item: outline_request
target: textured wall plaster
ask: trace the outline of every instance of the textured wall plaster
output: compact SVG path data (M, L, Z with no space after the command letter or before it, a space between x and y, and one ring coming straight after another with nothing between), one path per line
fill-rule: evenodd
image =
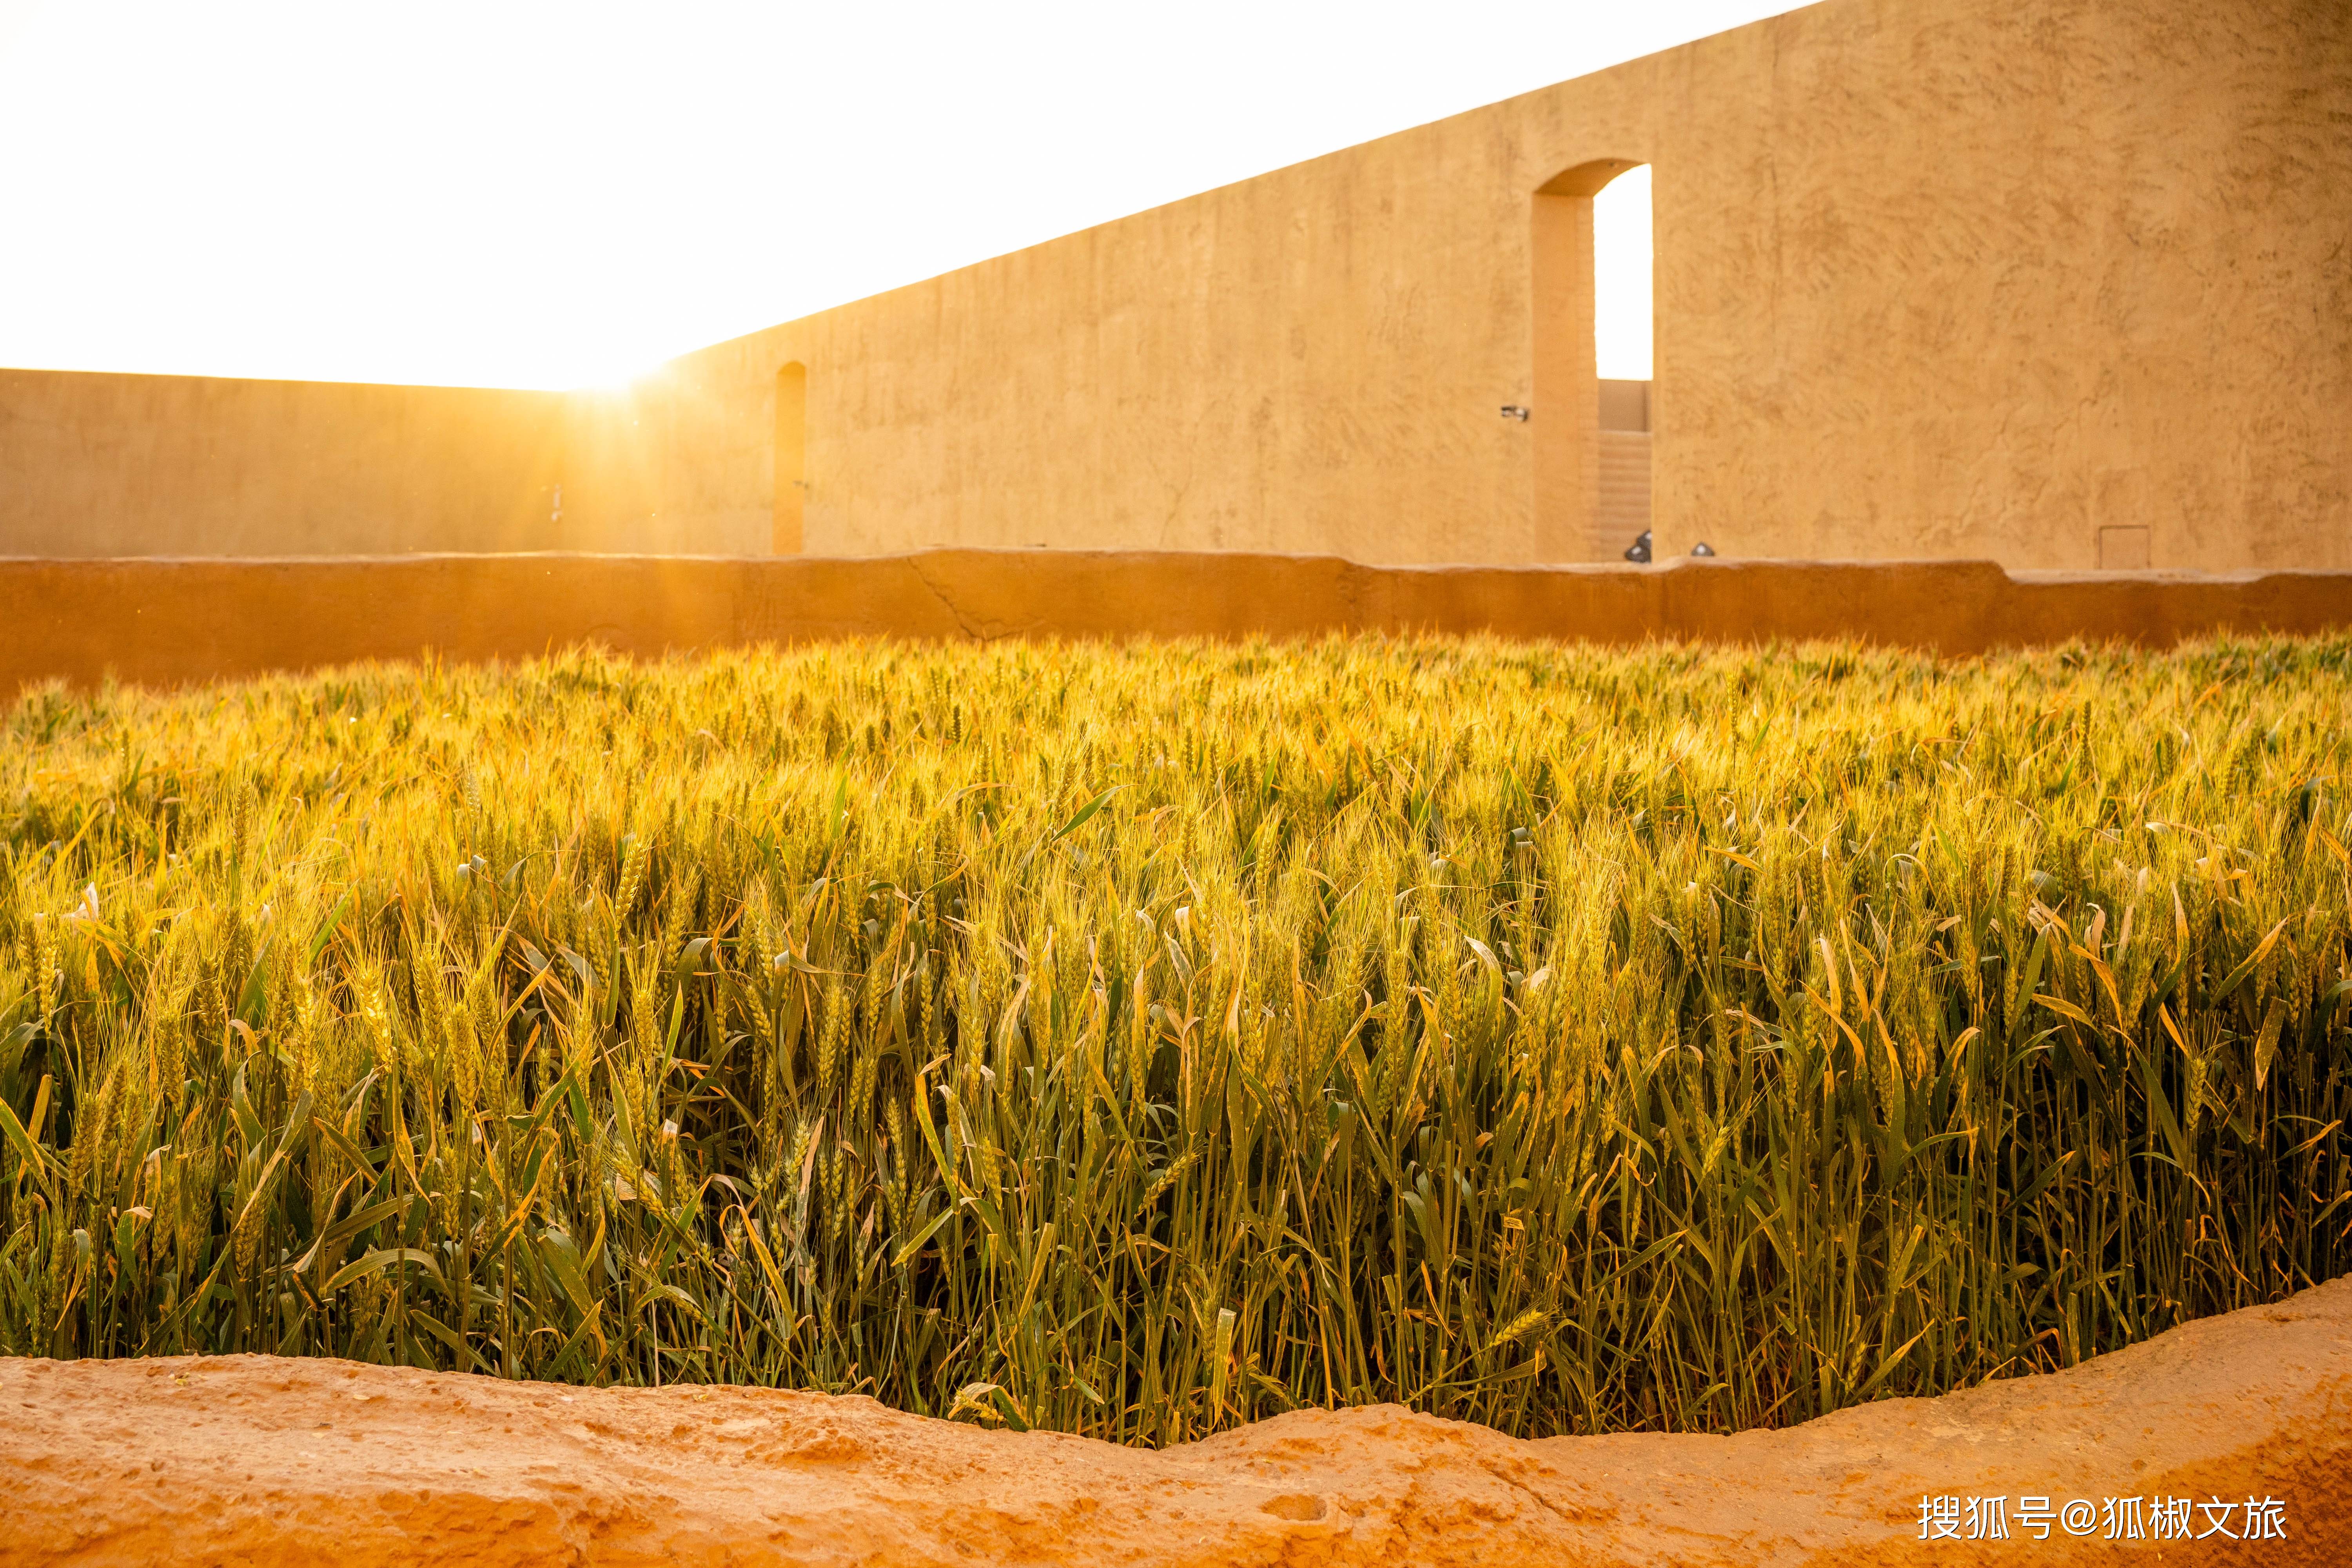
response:
M1659 567L1375 567L1331 557L1156 552L953 551L881 558L767 560L601 555L434 555L402 559L0 561L0 697L47 679L178 684L436 652L458 660L519 659L585 640L634 655L845 637L988 640L1001 637L1307 637L1351 631L1469 633L1625 645L1664 638L1748 643L1840 637L1965 656L1997 647L2116 639L2156 647L2213 632L2313 632L2352 626L2352 573L2012 575L1989 563L1685 562Z

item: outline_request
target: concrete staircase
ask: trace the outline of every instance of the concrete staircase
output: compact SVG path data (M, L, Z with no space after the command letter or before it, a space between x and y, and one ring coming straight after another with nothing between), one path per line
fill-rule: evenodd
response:
M1599 432L1599 497L1594 526L1602 542L1616 542L1612 555L1629 544L1652 523L1652 436L1649 432L1603 429Z

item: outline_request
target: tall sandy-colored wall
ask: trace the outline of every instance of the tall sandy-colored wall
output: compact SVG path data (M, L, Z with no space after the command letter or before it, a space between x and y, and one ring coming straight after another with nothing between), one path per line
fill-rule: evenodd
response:
M2352 565L2352 6L2311 0L1836 0L1119 221L688 356L673 369L705 417L680 425L697 460L672 501L705 536L753 547L772 512L764 389L785 361L807 365L806 548L822 553L890 551L942 543L1325 551L1365 561L1517 561L1576 552L1577 520L1538 517L1534 447L1560 406L1531 384L1534 193L1560 173L1606 158L1654 163L1656 320L1655 518L1661 558L1704 538L1725 554L1845 558L1985 556L2021 567L2094 568L2100 527L2147 527L2151 565L2200 569ZM1503 420L1500 405L1534 402L1531 421Z
M1765 35L1741 36L1749 90L1722 93L1703 136L1677 135L1661 155L1662 447L1658 503L1677 548L1703 526L1740 552L1812 556L1986 553L2020 566L2091 567L2100 527L2147 526L2155 567L2352 565L2352 7L2329 0L2106 0L2037 5L1972 3L1852 5L1791 17L1790 34L1815 47L1756 52ZM1722 57L1701 47L1689 60L1694 79Z
M168 554L234 556L569 549L656 549L663 432L644 430L634 401L617 395L0 370L0 554L68 557Z
M257 554L512 547L554 510L564 409L561 395L152 375L108 375L0 371L0 485L5 483L8 554L117 555L193 549L207 553Z
M2343 568L2352 553L2352 5L2315 0L1836 0L1242 183L685 356L620 397L0 374L0 554L69 554L587 549L747 554L872 554L951 545L1299 552L1382 563L1614 559L1623 543L1596 527L1598 442L1585 331L1592 171L1654 163L1656 326L1652 492L1661 561L1704 539L1727 557L1986 558L2029 569L2097 567L2101 530L2130 530L2128 558L2161 569ZM779 370L804 366L799 438L779 505Z

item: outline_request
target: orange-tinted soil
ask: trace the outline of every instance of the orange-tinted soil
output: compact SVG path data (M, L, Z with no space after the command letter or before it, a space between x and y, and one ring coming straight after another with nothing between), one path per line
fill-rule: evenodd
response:
M22 1568L61 1563L1108 1563L1723 1564L2352 1563L2352 1279L2269 1306L2197 1323L2065 1373L1990 1384L1936 1400L1888 1400L1789 1430L1729 1436L1625 1436L1526 1441L1390 1407L1295 1413L1187 1447L1154 1453L1058 1435L993 1432L896 1413L864 1399L746 1389L580 1389L321 1361L240 1357L113 1362L0 1361L0 1561ZM2246 1497L2282 1502L2283 1540L2167 1542L2021 1532L2016 1510L2028 1494L2066 1501L2162 1495L2232 1504L2224 1524L2242 1532ZM1921 1496L2005 1496L2011 1541L1920 1540Z

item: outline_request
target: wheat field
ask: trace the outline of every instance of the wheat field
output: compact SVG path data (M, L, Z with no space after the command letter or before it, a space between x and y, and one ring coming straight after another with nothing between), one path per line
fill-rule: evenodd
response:
M32 691L8 712L0 776L0 1352L61 1357L265 1351L593 1383L745 1382L864 1393L909 1411L1160 1445L1295 1407L1389 1400L1522 1434L1781 1426L1854 1403L2055 1367L2343 1273L2352 1246L2347 733L2352 640L2211 642L2162 655L2077 648L1958 662L1838 647L1627 652L1342 637L1310 645L835 646L630 663L587 649L505 669L383 665L166 693Z

